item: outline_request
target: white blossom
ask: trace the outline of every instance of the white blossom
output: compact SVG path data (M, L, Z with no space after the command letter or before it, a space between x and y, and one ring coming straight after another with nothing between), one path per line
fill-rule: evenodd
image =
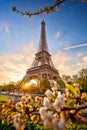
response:
M61 112L60 115L60 121L58 123L59 130L65 130L66 126L66 125L64 117L64 112Z
M51 120L47 120L47 118L44 122L44 127L49 128L47 129L51 129L53 126L53 125Z
M51 107L51 103L49 99L46 97L44 97L43 104L46 108L50 108Z
M13 120L13 124L16 129L16 130L20 130L20 125L21 119L20 118L21 114L19 113L15 115Z
M42 121L44 121L46 117L47 109L45 107L41 107L39 111Z
M79 84L78 83L74 83L73 86L75 87L79 87Z
M62 106L62 100L57 98L56 98L55 102L53 104L54 107L58 112Z
M22 96L21 99L23 102L25 100L25 96Z
M64 96L62 95L60 91L59 90L58 95L57 97L63 101L64 100Z
M20 122L20 115L22 114L19 113L15 115L14 116L14 122Z
M46 119L51 120L53 119L53 115L52 111L47 111L46 113L46 117L45 115Z
M55 116L54 115L52 121L54 130L58 130L58 118Z
M21 109L23 106L22 102L18 102L15 104L15 108L18 110L22 110Z
M66 127L65 120L63 119L58 122L58 126L60 130L65 130L65 125Z
M47 89L47 92L46 90L45 94L50 100L52 98L53 94L51 90Z
M57 91L58 88L54 86L55 87L50 88L54 91L52 92Z
M40 116L42 121L45 121L46 119L46 114L42 115L42 113Z
M47 110L45 107L40 107L39 113L43 115Z

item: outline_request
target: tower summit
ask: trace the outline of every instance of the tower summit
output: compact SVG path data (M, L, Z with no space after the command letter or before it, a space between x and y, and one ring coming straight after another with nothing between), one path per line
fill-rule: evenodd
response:
M47 51L48 53L48 49L46 35L45 26L45 22L43 20L41 23L41 32L39 44L37 52Z
M55 78L60 78L59 75L58 71L56 70L51 59L51 56L48 50L46 35L45 25L46 25L44 21L42 21L41 24L41 31L39 45L37 50L37 54L36 52L34 60L31 66L27 71L25 76L24 77L25 80L27 81L31 79L36 78L40 80L47 79L47 80L51 80Z

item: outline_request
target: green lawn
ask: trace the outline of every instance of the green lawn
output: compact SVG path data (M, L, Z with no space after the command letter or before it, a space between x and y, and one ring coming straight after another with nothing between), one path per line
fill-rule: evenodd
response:
M8 102L10 100L8 98L4 96L0 96L0 105Z

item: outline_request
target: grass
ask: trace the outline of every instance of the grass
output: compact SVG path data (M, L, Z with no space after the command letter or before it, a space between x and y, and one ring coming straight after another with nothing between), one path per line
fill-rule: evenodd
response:
M0 105L8 102L10 100L8 98L4 96L0 96Z

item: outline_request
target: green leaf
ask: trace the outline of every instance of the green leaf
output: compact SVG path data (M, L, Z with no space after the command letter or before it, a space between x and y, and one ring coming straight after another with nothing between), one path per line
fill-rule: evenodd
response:
M66 84L66 88L68 88L72 94L77 94L76 90L75 89L72 85Z
M70 99L67 101L67 106L73 107L74 105L74 100Z

